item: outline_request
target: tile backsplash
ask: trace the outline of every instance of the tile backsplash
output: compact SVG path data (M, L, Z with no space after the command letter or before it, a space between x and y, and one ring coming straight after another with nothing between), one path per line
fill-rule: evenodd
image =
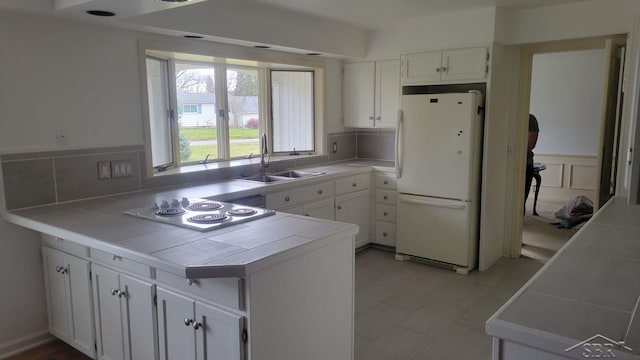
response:
M249 175L257 172L258 164L224 167L207 171L163 175L150 178L146 178L145 150L143 145L54 151L0 155L6 207L9 210L63 202L120 193L163 187L190 184L198 184ZM278 171L290 168L359 158L381 160L394 160L394 131L379 131L360 130L341 133L327 134L327 155L274 161L268 171ZM128 160L131 166L131 176L99 180L98 175L98 162Z

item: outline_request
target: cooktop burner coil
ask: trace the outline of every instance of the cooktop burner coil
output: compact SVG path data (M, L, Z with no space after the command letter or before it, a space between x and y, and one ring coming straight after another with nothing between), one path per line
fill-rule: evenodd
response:
M155 214L159 216L173 216L180 215L186 212L184 209L180 208L164 208L156 211Z
M192 211L208 211L215 210L219 209L223 207L223 204L216 202L210 201L212 202L201 202L189 204L187 208Z
M227 210L227 214L233 216L248 216L253 215L257 213L257 210L250 208L236 208L228 211Z
M187 220L194 223L203 224L217 223L222 222L228 219L228 216L227 216L223 214L215 213L211 213L213 214L202 214L193 216L188 218Z

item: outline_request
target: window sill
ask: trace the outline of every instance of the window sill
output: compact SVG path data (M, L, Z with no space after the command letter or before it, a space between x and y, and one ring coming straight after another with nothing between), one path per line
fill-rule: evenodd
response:
M214 171L222 169L236 168L240 171L242 167L247 167L247 173L242 176L249 176L253 175L251 167L260 165L260 157L254 157L250 159L241 159L226 161L214 162L210 162L203 164L195 164L182 166L168 169L160 172L154 171L151 177L155 178L158 177L195 173L209 171ZM272 166L276 171L280 171L309 164L327 162L327 155L309 154L311 155L295 155L273 156L271 158L265 157L266 164L281 165L284 167L276 166Z

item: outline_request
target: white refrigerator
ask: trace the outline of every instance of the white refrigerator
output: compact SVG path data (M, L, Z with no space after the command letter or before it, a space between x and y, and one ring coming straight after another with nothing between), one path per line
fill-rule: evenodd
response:
M396 161L398 184L397 211L397 239L396 250L398 258L415 257L433 261L452 267L460 273L467 273L477 265L480 174L482 145L482 93L475 91L462 93L403 95L401 99L401 108L398 121L396 145Z

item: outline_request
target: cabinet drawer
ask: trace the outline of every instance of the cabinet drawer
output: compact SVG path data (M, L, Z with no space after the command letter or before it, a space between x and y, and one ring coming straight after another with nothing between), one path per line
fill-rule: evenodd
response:
M85 258L89 256L89 247L70 241L60 238L55 237L47 234L41 234L42 245L61 250L70 254L76 255Z
M396 225L392 223L378 221L376 224L375 239L375 243L385 245L392 246L396 246Z
M397 192L392 190L376 190L376 202L384 204L393 205L397 204L396 203L397 197Z
M91 259L97 262L108 266L121 272L134 274L148 278L153 278L152 268L151 267L111 253L95 249L91 249Z
M379 220L395 222L396 220L396 206L384 205L377 204L376 207L376 219Z
M336 195L352 192L369 188L370 176L369 174L364 174L360 175L356 175L338 179L335 182L335 191Z
M161 270L157 270L156 275L158 286L167 285L176 289L185 294L194 295L203 299L212 302L218 303L235 309L244 310L243 301L242 280L238 278L223 278L189 279Z
M333 182L324 182L300 187L289 190L268 194L266 196L266 206L271 209L279 209L292 207L303 203L333 196L334 192Z
M395 178L395 174L387 173L383 173L381 174L377 174L376 177L376 187L380 189L397 189L397 179Z

